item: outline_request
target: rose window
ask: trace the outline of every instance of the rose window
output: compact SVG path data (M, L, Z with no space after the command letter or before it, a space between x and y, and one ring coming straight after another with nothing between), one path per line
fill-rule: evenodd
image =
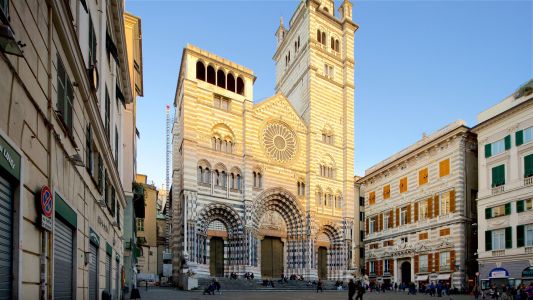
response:
M290 128L282 123L276 122L267 124L263 129L262 133L262 137L264 148L268 156L272 159L279 162L287 162L292 160L296 156L297 143L296 136Z

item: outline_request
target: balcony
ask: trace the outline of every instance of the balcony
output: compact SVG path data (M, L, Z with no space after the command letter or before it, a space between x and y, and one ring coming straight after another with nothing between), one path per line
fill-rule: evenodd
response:
M493 257L497 257L504 256L505 254L505 250L494 250L493 252L492 250L492 255Z
M497 195L503 193L505 191L504 186L505 185L499 185L501 186L493 187L492 190L492 195Z
M524 178L524 186L532 186L533 184L533 176L529 176L531 177Z
M525 247L525 253L528 254L533 254L533 246L527 246L529 247Z

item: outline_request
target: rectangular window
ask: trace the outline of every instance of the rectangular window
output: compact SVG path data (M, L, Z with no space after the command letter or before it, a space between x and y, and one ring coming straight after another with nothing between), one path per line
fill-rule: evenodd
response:
M9 0L0 0L0 12L4 14L5 19L8 19L9 17Z
M137 218L137 225L136 227L137 231L144 231L144 218Z
M90 125L88 125L86 131L86 168L90 175L93 175L93 164L94 160L93 155L93 143L92 139L93 139L92 135L92 131Z
M506 149L506 143L505 139L507 139L507 137L505 138L486 145L485 148L485 157L489 157L503 153Z
M524 178L528 178L533 176L533 154L530 154L524 157Z
M384 213L383 216L383 229L385 230L389 229L389 225L390 217L389 213Z
M403 244L407 243L408 241L408 237L403 237L400 239L400 243Z
M428 255L420 255L419 258L419 272L424 273L424 272L428 272Z
M389 199L390 197L390 185L385 185L383 188L383 199Z
M119 158L119 135L118 130L119 129L115 128L115 150L115 165L118 166Z
M494 230L490 233L492 233L492 250L500 250L505 249L505 230L503 229L499 229L501 230Z
M429 201L432 201L430 200L424 200L420 202L419 207L419 218L420 220L424 220L429 218Z
M225 111L229 111L230 107L230 99L226 97L216 94L214 96L214 107Z
M529 247L532 246L533 246L533 224L525 226L525 246Z
M110 109L111 111L110 99L107 87L106 85L105 92L105 128L106 136L108 139L109 142L110 140L110 128L111 122L110 124L111 118L111 114Z
M523 143L527 143L531 141L533 141L533 127L529 127L529 128L523 130Z
M389 264L389 260L387 259L388 260L384 260L384 272L388 272L390 271L389 268L390 268Z
M450 159L445 159L447 160L440 161L439 166L439 176L442 177L446 176L450 174Z
M533 199L528 199L526 200L520 200L516 202L516 206L517 212L518 213L530 210L533 208Z
M327 78L333 79L334 77L334 67L328 64L324 64L324 76L329 77Z
M403 207L402 209L401 207L400 218L400 225L404 225L407 224L407 207Z
M96 66L97 60L96 61L97 45L97 41L96 34L93 23L91 15L89 13L89 32L88 36L89 50L89 68Z
M505 185L505 165L498 165L500 166L493 167L492 170L492 188L500 186Z
M369 225L369 234L370 234L374 233L376 228L375 229L376 223L376 217L372 217L374 218L370 218Z
M360 221L363 221L364 219L364 212L360 212Z
M370 267L370 273L375 273L375 261L371 261L369 265Z
M442 252L440 253L439 268L441 270L449 270L450 266L451 266L450 261L450 252Z
M408 185L407 177L403 177L405 178L400 179L400 182L399 187L400 193L407 192L407 183Z
M491 218L499 217L502 216L510 214L510 203L506 203L508 204L501 205L494 207L491 208Z
M73 87L68 75L59 55L58 53L57 58L57 108L56 113L59 115L60 119L65 127L69 132L72 132L72 124L73 104L74 98Z
M445 215L449 213L450 211L450 196L449 192L445 192L440 195L440 215Z
M428 183L428 168L425 168L419 171L419 184L420 186L425 184Z
M439 233L441 237L442 236L446 236L450 235L450 228L443 228L445 229L440 229Z
M419 236L419 240L427 240L428 238L428 233L426 232L422 233L420 233Z

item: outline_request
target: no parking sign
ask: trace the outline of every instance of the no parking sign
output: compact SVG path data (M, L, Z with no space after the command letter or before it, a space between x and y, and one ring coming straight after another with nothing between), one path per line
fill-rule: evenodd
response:
M52 231L52 220L51 218L53 210L53 199L52 194L49 187L47 186L43 186L41 190L40 200L41 212L42 212L41 219L41 225L43 229L50 231Z

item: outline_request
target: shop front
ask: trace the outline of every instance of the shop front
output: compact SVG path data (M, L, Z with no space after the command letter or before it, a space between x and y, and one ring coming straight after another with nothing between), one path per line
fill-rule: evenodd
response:
M521 277L521 283L527 285L528 285L533 282L533 266L529 266L522 271Z
M505 268L497 267L499 268L494 268L490 271L488 275L488 279L482 279L481 282L481 288L484 290L488 289L493 285L499 287L503 285L508 286L510 282L509 281L509 272ZM514 280L512 280L513 282L514 284Z

